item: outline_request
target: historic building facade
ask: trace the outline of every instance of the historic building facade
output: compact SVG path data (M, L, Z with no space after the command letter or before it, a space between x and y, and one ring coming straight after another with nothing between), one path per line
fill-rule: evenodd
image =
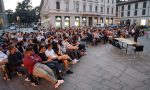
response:
M133 24L140 25L145 25L149 26L148 25L150 26L150 0L130 0L126 2L123 2L117 3L116 11L116 15L117 17L115 21L115 23L122 23L127 24L125 23L130 23L130 25L135 25Z
M41 22L43 26L47 27L51 26L54 27L58 27L62 28L76 26L76 27L83 26L95 26L98 24L104 24L109 25L107 24L112 24L114 23L114 19L116 15L116 0L42 0L41 3L41 12L40 10L41 18Z

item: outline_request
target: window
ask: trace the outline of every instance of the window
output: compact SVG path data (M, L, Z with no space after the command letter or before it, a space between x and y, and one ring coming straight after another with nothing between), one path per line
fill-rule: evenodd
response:
M122 11L124 11L124 6L122 6Z
M60 2L58 1L56 1L56 9L59 10L60 10Z
M90 12L92 12L92 5L88 6L90 7Z
M101 0L101 2L104 2L104 0Z
M118 17L118 13L116 13L117 18Z
M86 10L86 5L84 3L83 8L84 13Z
M132 5L128 5L128 10L130 10L131 6Z
M141 19L141 25L146 25L146 19Z
M128 11L127 16L130 16L130 11Z
M79 3L77 1L76 6L76 12L79 12Z
M116 12L118 12L118 7L116 7Z
M134 16L137 16L137 10L134 11Z
M121 15L122 18L124 16L124 12L122 12Z
M103 13L103 7L101 7L101 13Z
M135 9L138 9L138 3L135 4Z
M107 26L109 23L109 18L106 18L106 22L105 20Z
M103 17L100 18L100 23L103 23Z
M69 12L69 2L66 2L66 12Z
M112 5L114 2L114 0L112 0Z
M98 12L98 6L95 6L95 12Z
M74 11L77 9L75 8L76 6L76 2L74 0Z
M147 14L146 13L146 9L143 9L142 14L143 15Z
M113 18L110 19L110 24L113 24Z
M107 9L107 14L109 14L109 6Z
M114 10L113 6L112 9L111 14L113 14Z
M98 0L95 0L95 3L98 3Z
M109 0L108 0L108 4L109 2Z
M146 2L143 2L143 8L146 8Z

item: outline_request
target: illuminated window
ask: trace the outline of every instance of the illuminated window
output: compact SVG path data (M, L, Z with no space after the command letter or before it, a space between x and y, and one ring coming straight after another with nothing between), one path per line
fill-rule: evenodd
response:
M141 25L146 25L146 19L141 19Z

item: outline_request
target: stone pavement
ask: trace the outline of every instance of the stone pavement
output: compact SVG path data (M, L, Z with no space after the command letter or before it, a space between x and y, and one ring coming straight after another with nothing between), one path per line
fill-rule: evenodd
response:
M74 72L74 74L65 76L65 83L58 88L57 90L150 90L150 43L150 39L145 39L147 38L143 37L139 39L142 44L144 44L144 53L140 53L134 60L133 55L127 55L125 54L125 50L120 50L114 47L109 44L104 45L100 44L95 47L89 47L88 50L88 55L85 56L81 58L79 63L71 67ZM7 82L0 79L0 90L56 90L45 80L41 81L39 86L35 87L31 86L29 82L25 82L24 80L24 76L22 77L17 77L15 78L11 81Z

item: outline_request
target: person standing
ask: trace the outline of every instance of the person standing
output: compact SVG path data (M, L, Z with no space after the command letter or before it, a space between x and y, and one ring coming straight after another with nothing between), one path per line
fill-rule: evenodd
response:
M140 28L138 27L135 28L134 37L134 41L137 42L138 36L139 38Z

